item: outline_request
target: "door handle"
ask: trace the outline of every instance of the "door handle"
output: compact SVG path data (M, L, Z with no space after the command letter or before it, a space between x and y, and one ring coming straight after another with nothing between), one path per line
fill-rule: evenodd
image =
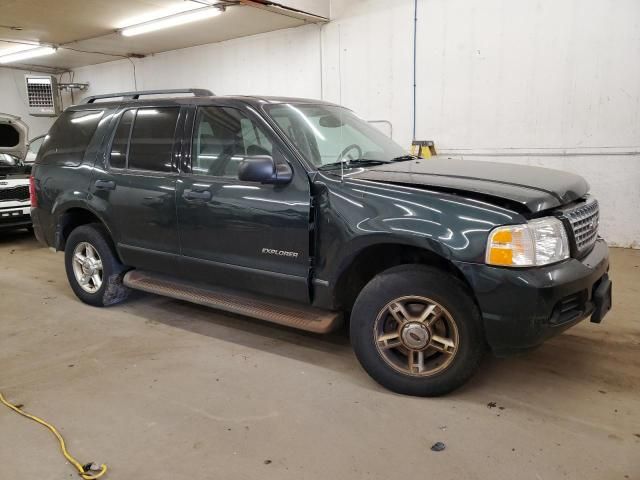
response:
M203 200L207 201L211 199L212 195L210 191L206 190L202 191L192 190L185 190L183 194L183 198L190 200Z
M101 190L113 190L117 187L114 181L106 180L96 180L94 184L96 189Z

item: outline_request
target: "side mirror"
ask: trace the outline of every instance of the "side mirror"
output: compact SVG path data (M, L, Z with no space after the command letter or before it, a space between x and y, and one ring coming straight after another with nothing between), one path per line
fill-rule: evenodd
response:
M278 185L286 184L290 182L292 177L292 169L288 164L284 163L277 165L271 156L263 155L258 155L244 158L240 163L238 171L238 178L243 181L247 181Z

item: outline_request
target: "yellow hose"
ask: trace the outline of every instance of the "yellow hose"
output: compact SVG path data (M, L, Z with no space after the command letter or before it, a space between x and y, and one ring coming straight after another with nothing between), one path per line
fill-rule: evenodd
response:
M85 480L96 480L103 476L107 471L107 467L104 463L100 466L100 470L95 474L85 469L81 463L79 462L71 455L67 451L64 439L54 426L37 417L25 412L16 406L8 402L0 392L0 401L9 408L17 413L38 423L46 427L55 435L59 442L61 450L65 458L77 469L80 476Z

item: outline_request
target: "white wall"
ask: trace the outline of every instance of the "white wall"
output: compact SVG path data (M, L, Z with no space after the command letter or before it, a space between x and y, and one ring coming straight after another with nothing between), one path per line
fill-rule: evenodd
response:
M319 31L317 26L311 25L298 28L273 32L153 55L139 60L135 60L138 89L151 89L191 87L207 88L220 95L246 94L298 96L303 97L318 97L320 90L320 64ZM130 61L122 60L103 64L80 68L75 71L75 81L91 83L86 95L134 90L133 70Z
M280 0L276 3L295 9L327 18L330 18L330 0Z
M418 0L417 138L434 140L440 152L474 159L533 164L571 171L584 175L601 202L603 234L612 244L640 247L640 220L636 212L640 197L640 1L630 0ZM408 147L412 137L412 76L413 0L331 0L331 22L321 27L313 25L156 55L136 61L138 88L206 87L220 94L258 94L321 97L347 105L368 119L386 119L393 123L395 140ZM76 70L75 80L91 82L90 94L127 90L133 87L131 62L120 61Z
M571 171L585 176L600 200L602 211L602 234L613 244L640 248L640 219L636 211L640 203L640 7L638 0L418 0L417 139L434 140L440 152L471 159L532 164ZM338 101L362 113L365 118L384 118L393 122L395 139L406 146L412 139L412 83L413 1L357 0L332 0L332 22L323 28L324 78L324 98Z
M30 72L0 67L0 113L6 113L19 116L29 127L29 139L38 136L47 132L55 119L51 117L33 117L28 114L28 107L25 88L24 75Z

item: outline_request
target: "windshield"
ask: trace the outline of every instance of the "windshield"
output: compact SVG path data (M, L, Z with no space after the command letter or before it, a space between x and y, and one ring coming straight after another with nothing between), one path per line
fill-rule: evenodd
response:
M42 144L45 137L44 135L35 138L30 141L29 148L28 150L30 153L37 154Z
M310 163L321 169L327 169L336 164L338 169L343 165L348 167L348 162L363 164L385 163L406 155L406 151L384 134L349 110L340 106L300 104L278 104L265 107L269 114Z

